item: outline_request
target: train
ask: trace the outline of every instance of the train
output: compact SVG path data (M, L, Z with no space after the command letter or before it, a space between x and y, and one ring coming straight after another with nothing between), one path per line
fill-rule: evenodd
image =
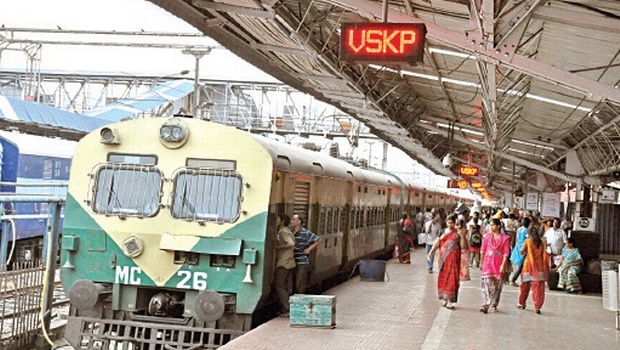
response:
M253 328L275 300L272 292L276 216L281 212L305 216L310 229L322 238L320 246L313 252L310 285L316 285L336 276L348 276L360 259L373 259L391 251L396 237L396 223L404 209L427 205L452 207L466 199L447 193L433 192L406 183L391 173L362 169L342 160L206 120L176 117L133 119L105 126L86 135L75 148L70 175L62 234L60 262L62 284L71 301L64 338L76 349L109 349L130 344L132 349L205 349L219 346Z
M4 195L35 195L65 197L69 177L69 172L73 150L77 142L7 131L0 131L0 191ZM7 223L8 252L0 252L0 256L6 255L12 261L1 261L0 264L21 263L25 261L34 261L42 259L43 236L48 230L47 217L49 213L48 203L3 203L3 214L12 217Z

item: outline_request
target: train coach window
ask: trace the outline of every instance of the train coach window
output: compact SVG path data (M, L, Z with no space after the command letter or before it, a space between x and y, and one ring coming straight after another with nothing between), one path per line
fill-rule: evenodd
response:
M171 213L173 217L181 219L214 222L234 222L239 216L243 182L241 177L236 171L186 167L179 170L174 178L174 192L172 196L172 202Z
M162 184L162 174L158 169L146 166L127 164L105 164L98 169L94 188L93 210L97 213L107 215L114 215L143 217L154 216L159 210L160 197L159 196Z

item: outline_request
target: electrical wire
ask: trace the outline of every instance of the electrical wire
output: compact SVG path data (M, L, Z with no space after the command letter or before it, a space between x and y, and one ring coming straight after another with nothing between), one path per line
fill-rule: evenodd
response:
M41 329L44 337L47 342L50 346L54 345L53 341L49 337L47 330L45 326L44 317L45 312L44 307L44 301L47 296L49 285L48 280L50 272L52 249L53 249L51 228L47 230L48 240L47 249L46 253L44 279L43 287L42 296L40 300L40 305L39 320L41 325ZM51 304L47 306L51 308Z
M12 218L10 221L11 225L12 237L12 242L11 249L7 258L6 262L7 266L11 260L15 250L16 246L16 231L15 222Z

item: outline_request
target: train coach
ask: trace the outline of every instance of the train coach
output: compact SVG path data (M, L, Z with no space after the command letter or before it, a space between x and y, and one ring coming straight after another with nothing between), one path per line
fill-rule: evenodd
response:
M133 344L133 349L197 349L218 346L252 328L253 323L273 300L271 290L274 268L275 217L281 212L306 216L310 229L322 236L322 243L314 253L311 284L315 284L351 270L360 259L377 257L391 249L396 236L395 227L407 197L405 184L394 175L361 169L341 160L257 136L229 127L197 119L177 118L149 118L125 121L101 128L83 138L75 149L68 191L61 249L61 280L71 299L71 309L64 337L77 349L108 348L121 344Z
M0 130L0 192L6 195L52 195L61 197L66 194L66 186L68 182L71 163L71 158L76 142ZM7 235L12 258L11 262L21 262L29 260L41 260L42 238L47 229L47 216L49 212L47 203L4 203L3 214L12 216L9 227L11 232Z

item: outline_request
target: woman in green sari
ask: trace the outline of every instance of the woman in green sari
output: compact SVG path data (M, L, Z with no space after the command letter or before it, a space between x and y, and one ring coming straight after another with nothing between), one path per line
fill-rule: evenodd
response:
M570 237L566 239L565 247L562 250L562 258L561 263L558 269L559 277L558 288L563 289L570 293L581 293L582 288L578 276L582 268L583 262L578 248L574 247L574 239Z

